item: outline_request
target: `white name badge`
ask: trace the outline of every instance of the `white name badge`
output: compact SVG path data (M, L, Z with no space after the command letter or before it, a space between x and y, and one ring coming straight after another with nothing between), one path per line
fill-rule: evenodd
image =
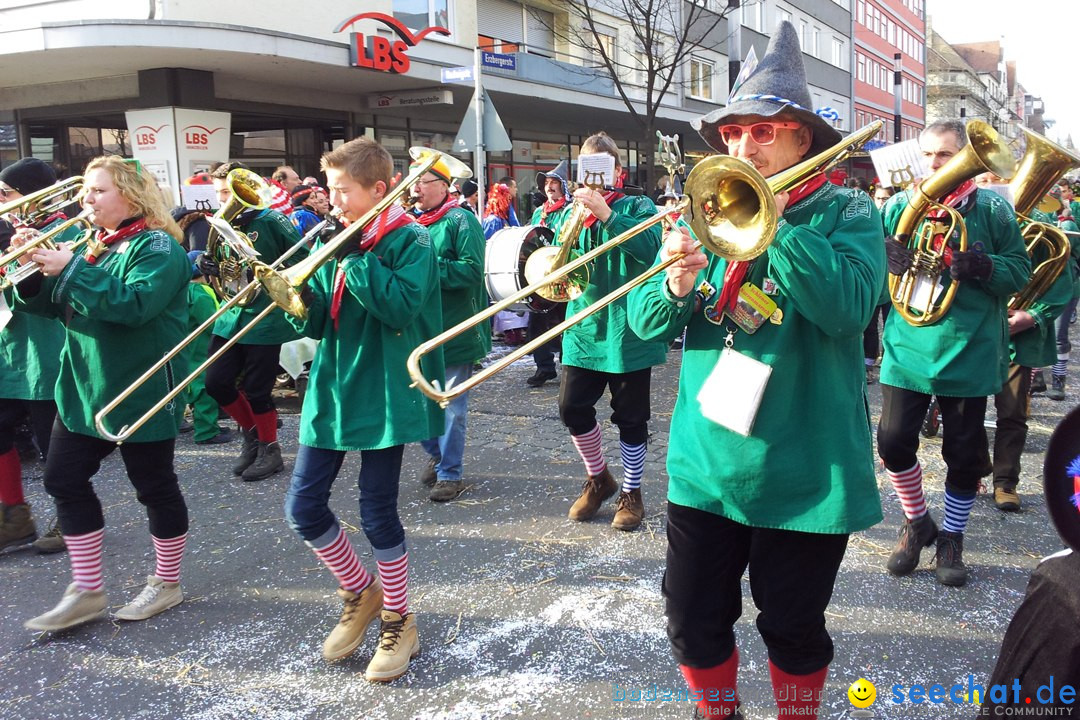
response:
M4 295L0 292L0 330L3 330L9 323L13 317L13 313L8 304Z
M743 436L750 436L772 370L771 366L742 354L730 348L725 348L713 370L703 385L697 396L704 417Z
M933 282L927 276L919 274L915 279L910 300L910 306L915 309L924 314L928 312L933 308L933 304L935 300L940 294L944 287L940 280Z

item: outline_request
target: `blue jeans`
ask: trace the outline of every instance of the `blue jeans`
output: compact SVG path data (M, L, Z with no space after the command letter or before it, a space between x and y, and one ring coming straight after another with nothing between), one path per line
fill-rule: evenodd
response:
M445 410L445 420L443 436L420 442L423 448L436 462L436 472L438 481L461 481L463 473L463 458L466 435L468 396L467 392L453 400ZM445 376L447 388L471 378L473 365L454 365L445 367Z
M314 448L301 444L298 449L292 477L285 501L285 514L290 527L313 548L324 547L336 538L340 527L328 504L332 486L345 459L345 451ZM361 451L361 467L358 479L361 528L375 551L403 546L405 538L397 507L400 475L404 445L397 445L385 449Z

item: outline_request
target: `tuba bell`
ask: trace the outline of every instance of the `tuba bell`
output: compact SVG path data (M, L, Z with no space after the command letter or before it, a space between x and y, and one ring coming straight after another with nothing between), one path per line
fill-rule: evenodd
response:
M1051 201L1061 202L1047 194L1059 178L1071 169L1080 166L1080 158L1039 134L1021 126L1027 138L1025 154L1020 161L1016 175L1010 184L1018 221L1021 225L1023 238L1033 266L1032 275L1025 287L1009 299L1009 310L1026 310L1048 290L1067 266L1071 250L1070 243L1065 233L1052 224L1036 221L1029 216L1033 209L1042 210Z
M912 266L902 275L889 274L888 284L893 307L912 326L925 326L937 322L948 312L959 284L951 280L946 290L938 290L945 271L945 248L949 240L957 238L959 253L967 250L967 232L960 212L939 202L963 183L985 172L991 172L1008 181L1015 173L1016 162L1007 144L989 124L978 120L970 120L966 126L967 144L953 157L921 183L913 188L909 203L902 213L894 234L898 238L907 237L907 247L913 252ZM916 291L921 288L928 289L922 297L916 297ZM940 218L930 218L931 213L939 214Z

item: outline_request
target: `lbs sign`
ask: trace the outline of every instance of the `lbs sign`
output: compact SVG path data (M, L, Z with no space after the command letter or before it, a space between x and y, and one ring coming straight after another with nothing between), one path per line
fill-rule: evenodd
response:
M410 67L410 59L407 54L408 49L416 46L427 34L435 33L449 37L450 32L447 28L434 26L423 29L414 34L397 19L392 16L376 12L369 12L356 15L342 22L336 27L334 32L341 32L358 21L365 20L372 20L382 23L395 33L398 39L391 39L378 35L372 35L367 38L361 33L351 32L350 47L350 62L352 66L399 74L407 73Z

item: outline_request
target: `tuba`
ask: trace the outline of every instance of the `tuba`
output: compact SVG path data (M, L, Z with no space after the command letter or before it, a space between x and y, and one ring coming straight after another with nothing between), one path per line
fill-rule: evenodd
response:
M1008 181L1015 173L1015 160L1007 144L989 124L978 120L970 120L965 128L968 142L961 151L913 189L911 197L900 218L894 234L898 238L907 238L907 247L914 252L911 267L902 275L889 274L888 284L893 307L912 326L925 326L937 322L949 311L959 283L950 281L947 290L937 291L946 268L944 260L948 239L957 238L960 252L967 250L967 231L959 211L940 203L941 199L965 182L985 172L991 172ZM915 298L916 290L926 288L924 298ZM927 217L931 212L944 214L940 220Z
M255 254L253 242L244 233L224 234L212 223L206 246L206 254L218 264L219 276L208 278L210 284L220 299L230 300L240 289L250 285L247 269ZM246 209L264 209L269 207L270 187L258 174L246 169L237 168L227 173L226 183L231 192L230 199L213 217L230 224ZM253 294L237 303L242 306L249 302Z
M1034 208L1047 213L1043 208L1056 202L1060 210L1061 203L1047 193L1065 172L1080 165L1080 158L1044 137L1021 126L1027 138L1025 154L1020 161L1017 172L1010 185L1017 217L1021 225L1026 248L1033 265L1032 275L1025 287L1009 299L1008 310L1026 310L1048 290L1067 267L1071 249L1067 235L1054 225L1033 220L1029 215ZM1043 259L1036 265L1037 255Z

